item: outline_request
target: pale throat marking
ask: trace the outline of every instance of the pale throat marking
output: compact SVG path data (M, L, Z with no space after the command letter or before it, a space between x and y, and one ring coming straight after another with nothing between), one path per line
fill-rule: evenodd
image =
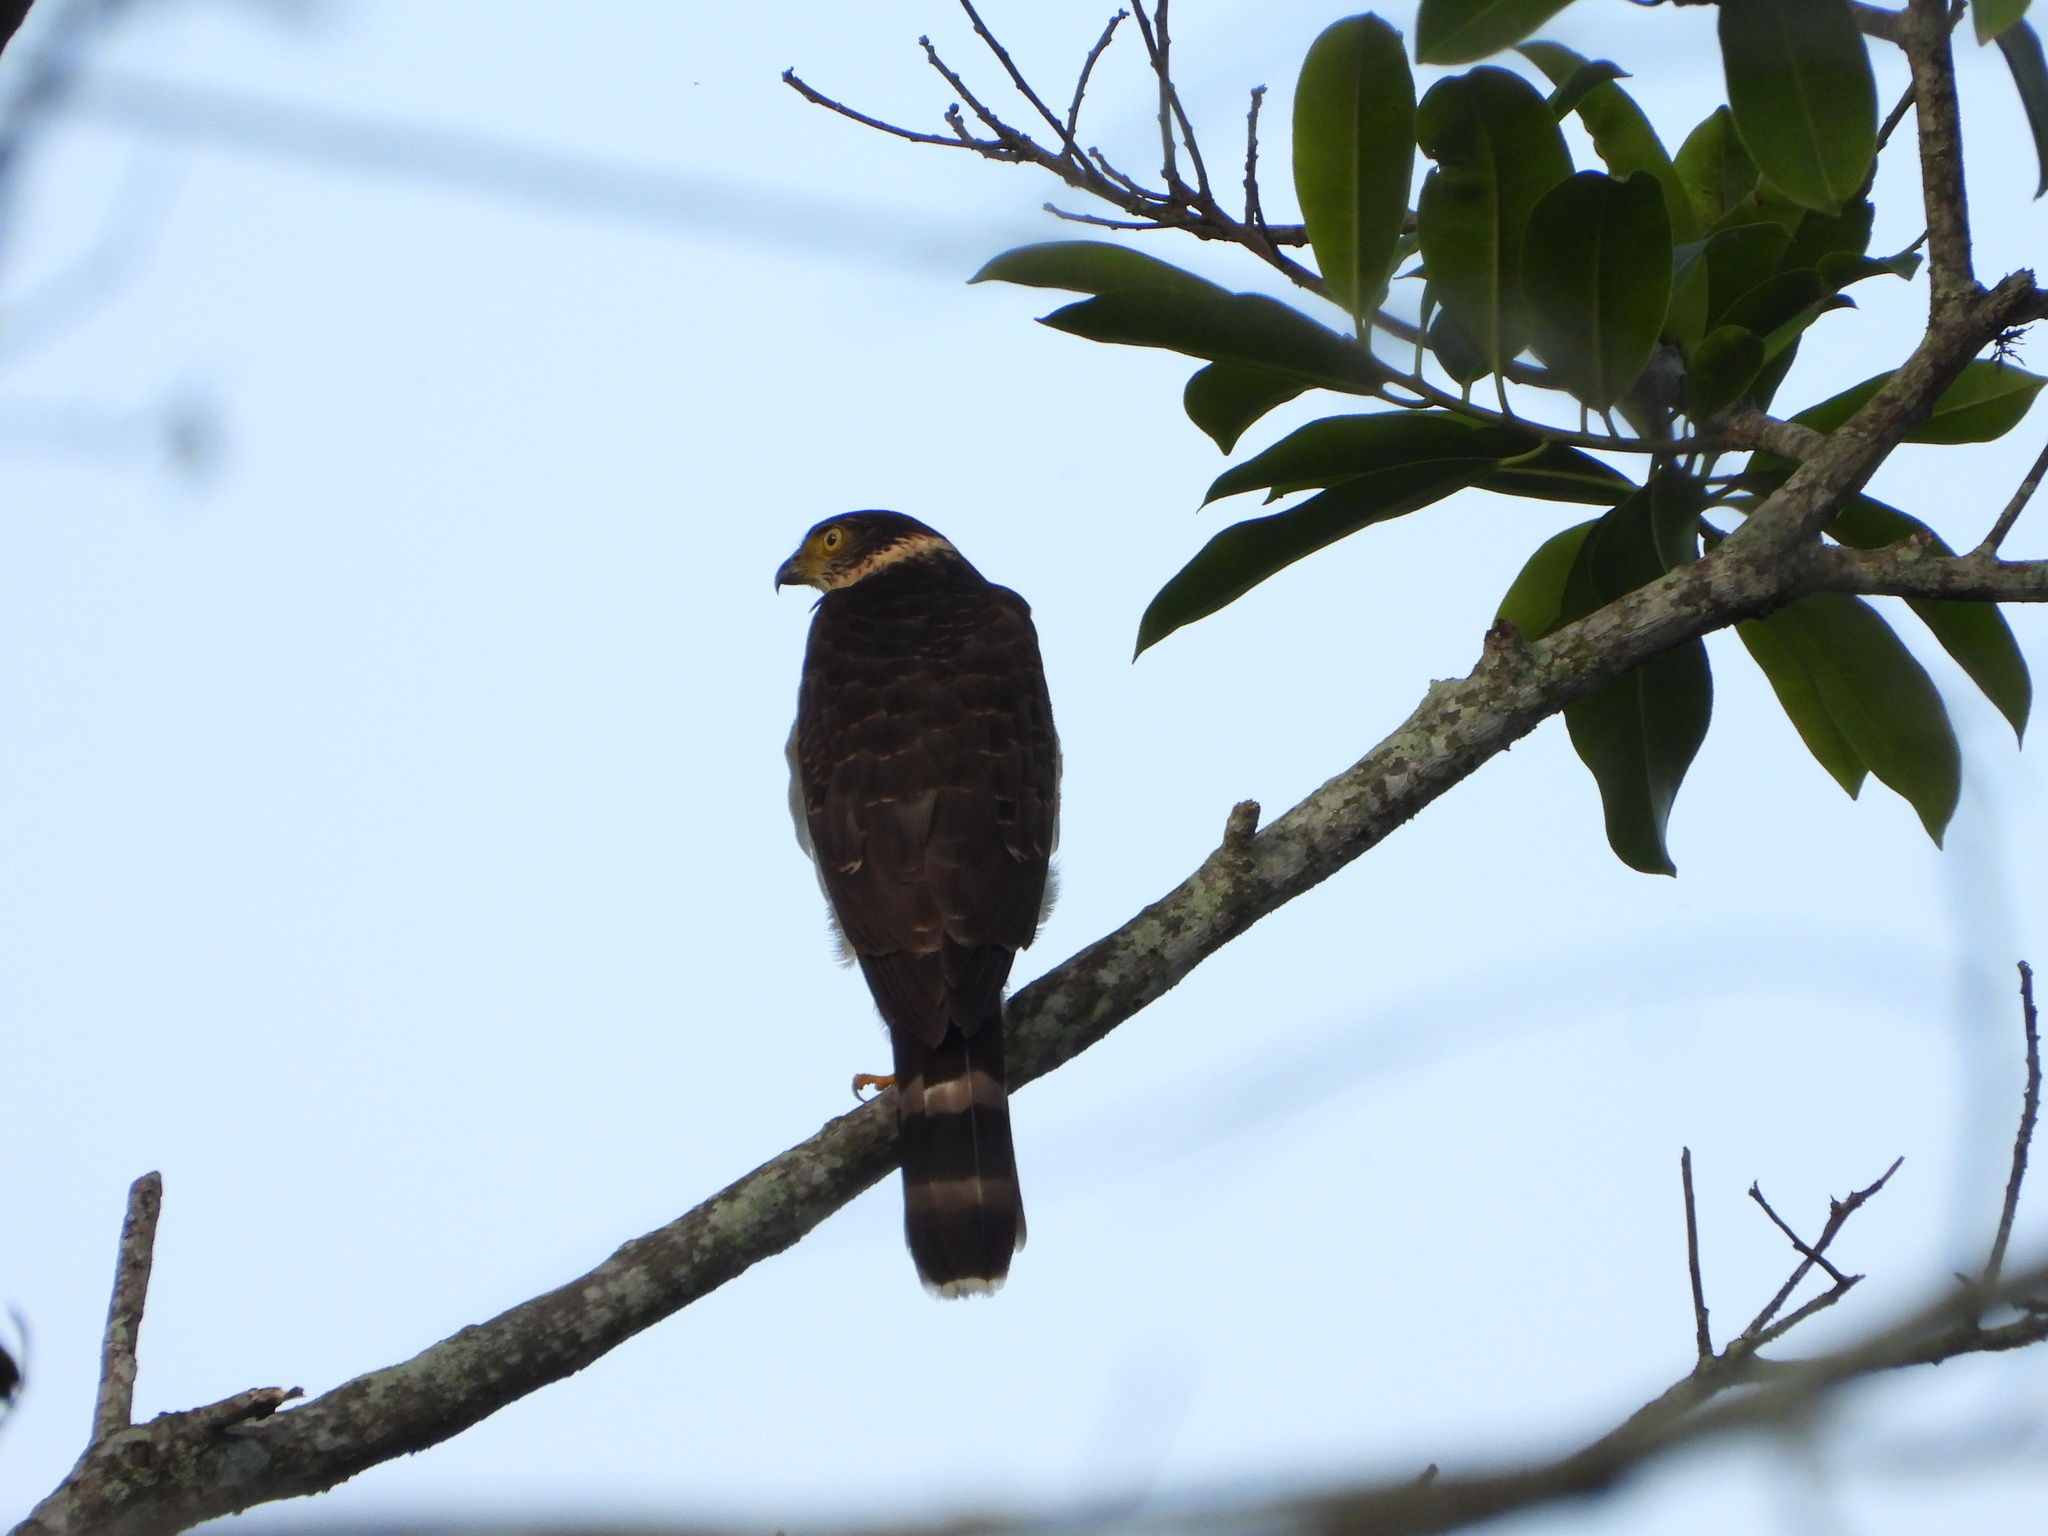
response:
M905 560L942 552L955 552L950 541L936 534L914 534L905 537L877 551L843 572L821 574L817 584L821 590L833 590L849 586L887 567Z

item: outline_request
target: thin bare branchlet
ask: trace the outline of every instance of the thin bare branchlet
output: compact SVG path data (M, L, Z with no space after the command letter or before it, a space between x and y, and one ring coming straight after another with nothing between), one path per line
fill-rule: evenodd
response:
M1129 11L1118 10L1110 19L1096 43L1089 51L1079 72L1066 119L1063 136L1070 149L1076 145L1080 114L1087 89L1097 64L1111 45L1121 23L1129 18Z
M2044 447L1976 551L1983 555L1994 555L2013 528L2048 472L2048 445Z
M1258 178L1258 135L1260 114L1267 89L1264 85L1251 89L1247 120L1247 131L1244 181L1245 205L1244 223L1249 227L1263 231L1265 222Z
M1996 1289L2002 1273L2028 1165L2031 1142L2038 1122L2042 1077L2038 1018L2031 966L2023 960L2018 965L2024 1038L2026 1077L2021 1116L2012 1151L2010 1170L1994 1239L1982 1283L1987 1292Z
M1910 82L1879 129L1875 146L1877 152L1882 152L1907 113L1912 110L1915 100L1915 88Z
M1686 1231L1687 1261L1695 1326L1698 1357L1703 1361L1713 1359L1714 1352L1701 1265L1697 1214L1690 1148L1682 1149L1680 1166Z

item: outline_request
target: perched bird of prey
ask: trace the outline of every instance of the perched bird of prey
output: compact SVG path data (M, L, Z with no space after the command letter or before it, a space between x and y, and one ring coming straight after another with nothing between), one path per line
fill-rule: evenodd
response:
M1032 943L1048 900L1050 858L1056 842L1059 750L1035 631L1024 599L984 578L942 535L912 518L887 511L858 511L818 523L775 579L819 588L790 741L791 805L799 841L812 858L839 932L861 969L891 1037L908 1244L922 1281L942 1297L991 1292L1001 1284L1026 1233L1010 1132L1003 1040L1003 990L1018 950Z

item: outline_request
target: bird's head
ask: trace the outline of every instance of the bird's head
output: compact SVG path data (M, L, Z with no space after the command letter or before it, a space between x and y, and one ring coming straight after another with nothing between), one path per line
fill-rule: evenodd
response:
M805 585L827 592L850 585L903 560L954 552L952 544L931 528L907 516L893 512L870 510L847 513L818 523L807 534L797 550L777 571L776 586Z

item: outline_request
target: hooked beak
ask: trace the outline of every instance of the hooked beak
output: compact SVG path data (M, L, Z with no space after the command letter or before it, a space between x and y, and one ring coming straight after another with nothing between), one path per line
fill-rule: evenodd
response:
M801 554L790 557L778 570L775 579L775 589L777 593L784 585L801 585L808 584L807 574L800 568Z

